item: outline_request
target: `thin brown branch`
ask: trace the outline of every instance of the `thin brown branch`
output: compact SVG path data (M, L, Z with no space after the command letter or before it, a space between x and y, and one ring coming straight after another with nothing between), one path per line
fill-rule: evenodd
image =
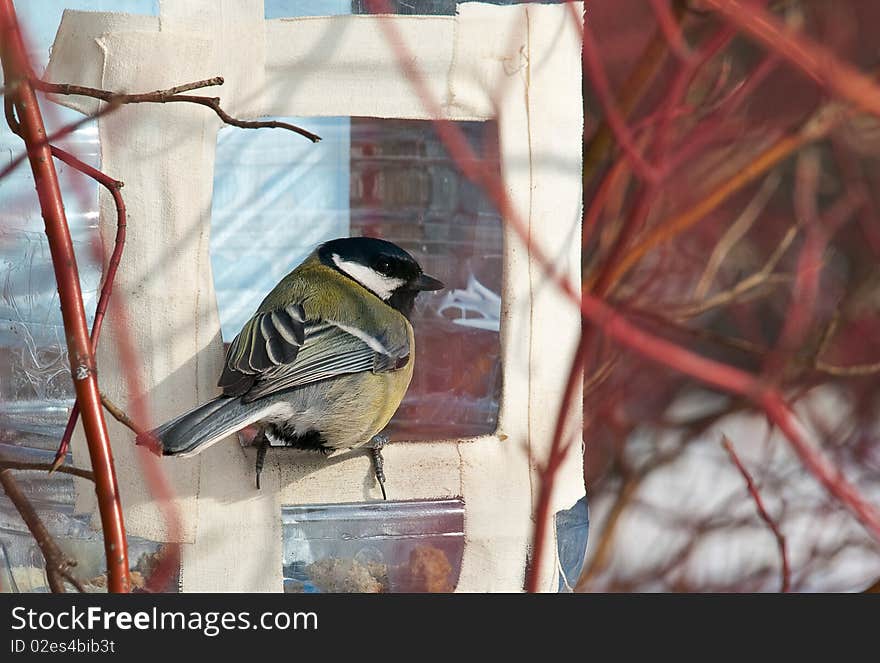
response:
M598 45L593 36L590 26L586 22L582 26L582 63L585 73L590 79L607 123L618 144L627 156L634 172L647 182L657 183L664 175L652 164L645 157L639 150L627 123L625 115L618 106L602 63ZM570 9L574 12L574 5L570 5Z
M111 401L104 393L101 393L101 400L102 404L109 414L122 424L139 436L145 433L144 429L142 428L131 419L124 410Z
M567 278L553 269L554 262L532 241L529 226L514 208L501 181L487 172L460 129L448 121L434 120L440 138L464 176L482 186L510 228L524 241L534 262L570 301L579 306L583 321L622 345L636 351L640 356L735 396L746 397L753 401L783 433L788 443L805 467L833 497L845 505L876 539L880 541L880 511L860 493L856 487L811 444L809 433L805 431L781 393L776 389L763 383L758 376L722 362L702 356L674 343L669 342L633 325L606 303L586 290L579 292ZM675 235L699 220L737 190L804 145L826 136L845 111L833 103L825 106L794 134L790 134L742 171L747 175L735 181L728 181L701 204L703 209L688 211L693 219L672 229L664 227L661 239L653 238L658 243ZM392 21L379 24L398 58L398 62L424 106L433 117L443 117L442 107L421 76L410 49ZM627 272L640 256L630 253L620 265L620 274ZM372 0L369 4L381 12L389 7L387 2ZM633 248L644 253L651 248L644 243Z
M52 469L52 463L37 463L0 460L0 468L24 471L48 471ZM64 466L56 468L58 472L75 476L92 481L95 480L94 473L90 470L69 466Z
M185 92L208 87L223 85L224 81L223 77L217 76L211 78L193 82L162 90L136 94L118 93L97 88L61 83L51 83L34 77L31 81L34 87L42 92L61 95L67 95L86 96L120 104L148 102L155 102L162 103L170 97Z
M68 557L60 548L42 521L31 503L22 491L13 476L12 469L0 469L0 483L12 503L16 508L35 540L45 560L46 574L50 590L54 593L65 593L64 580L66 580L80 592L85 592L83 585L71 574L70 569L76 565L76 561Z
M84 96L99 99L115 106L144 103L191 103L204 106L213 110L224 123L241 128L282 128L298 134L314 142L320 141L321 137L298 126L285 122L273 120L241 120L233 117L221 108L219 97L193 96L179 93L196 89L223 84L224 79L219 76L153 92L129 94L76 85L51 83L35 79L32 84L42 92L54 94Z
M790 586L790 572L786 541L778 525L768 513L764 505L763 500L751 476L740 460L728 438L723 435L722 445L737 468L745 481L747 490L755 503L759 516L766 523L776 539L781 559L781 592L788 593Z
M741 298L748 293L761 286L783 282L787 282L792 278L788 275L774 274L774 270L790 246L797 233L797 227L792 226L786 233L764 265L759 271L740 281L730 289L720 292L700 302L679 308L673 312L673 317L682 318L694 317L714 308L726 305Z
M672 312L674 318L681 319L692 318L714 309L726 306L735 303L743 303L760 297L779 285L790 283L794 278L788 274L775 274L758 272L737 283L734 287L716 294L703 302L677 309Z
M619 355L614 355L604 362L584 380L583 391L585 397L600 386L611 374L618 363Z
M880 373L880 362L847 366L840 366L834 365L821 361L816 361L815 366L816 370L837 377L859 377L873 375Z
M663 34L670 47L677 57L683 60L688 60L693 56L683 35L679 19L680 14L676 15L676 10L670 7L668 0L649 0L660 30Z
M840 366L825 362L821 358L825 353L833 340L840 323L840 313L838 309L834 314L830 322L826 325L819 342L811 366L814 371L836 377L862 377L880 373L880 362L869 363L846 366Z
M747 234L761 214L778 187L781 180L781 176L778 171L772 171L759 188L756 194L736 220L730 226L713 249L704 271L698 282L694 292L694 299L701 299L706 296L719 269L732 248Z
M839 326L840 320L840 311L839 304L829 323L825 326L816 351L814 360L814 364L818 364L833 340Z
M621 309L632 317L645 320L650 323L658 324L674 332L711 343L759 357L764 355L768 350L765 346L737 337L730 336L714 330L708 327L692 326L685 324L682 319L670 317L658 311L629 307L625 307Z
M535 513L536 517L533 535L532 558L526 576L526 591L530 593L537 592L539 576L544 548L543 544L551 515L550 511L551 499L557 473L570 447L570 440L566 442L566 428L569 424L569 413L574 405L573 398L579 385L583 384L584 367L587 347L584 341L586 337L582 335L573 358L557 415L553 438L547 461L540 474L540 485Z

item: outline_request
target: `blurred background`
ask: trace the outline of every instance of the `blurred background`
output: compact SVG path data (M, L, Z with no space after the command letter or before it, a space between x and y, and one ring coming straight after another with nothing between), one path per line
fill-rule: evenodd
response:
M747 370L782 388L827 457L875 504L880 503L880 261L880 217L878 213L880 126L877 116L855 110L794 62L742 34L751 10L771 12L783 30L829 50L840 61L877 79L880 51L872 29L880 20L880 4L867 0L741 2L739 26L711 11L713 3L621 0L587 3L588 44L585 48L585 286L651 333L726 364ZM786 544L792 591L861 591L880 578L880 545L808 473L781 436L748 401L720 393L612 345L598 335L591 337L585 396L585 474L593 512L588 559L577 589L589 591L779 591L783 582L778 538L759 516L741 475L720 443L725 434L754 481ZM622 148L620 133L609 129L603 86L631 137L634 149L664 173L654 184L637 173Z

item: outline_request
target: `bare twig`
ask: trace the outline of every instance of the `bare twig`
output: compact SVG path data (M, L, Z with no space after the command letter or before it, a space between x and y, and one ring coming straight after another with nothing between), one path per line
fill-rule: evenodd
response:
M105 409L119 422L131 430L138 436L144 435L146 431L132 420L125 412L124 410L115 404L103 393L101 395L101 401Z
M53 83L32 77L31 82L34 87L42 92L61 95L70 95L85 96L119 104L148 102L163 103L169 98L181 93L207 87L224 85L224 77L218 76L193 82L162 90L136 94L120 93L90 87L61 83Z
M677 57L683 60L687 60L691 58L692 54L683 35L678 17L675 12L670 6L668 0L649 0L653 11L657 20L658 27L663 34L671 49L675 53Z
M857 377L873 375L880 373L880 362L847 366L839 366L830 364L820 360L815 362L815 368L819 371L837 377Z
M114 249L109 260L96 312L90 340L96 350L103 320L109 304L113 281L121 258L126 232L126 211L121 192L122 183L91 167L63 151L53 147L53 155L94 179L106 187L113 197L117 214L117 231ZM165 518L169 540L178 540L180 527L178 515L172 501L173 493L152 456L139 455L139 459L143 464L143 473L149 487ZM117 307L115 311L115 322L119 334L117 338L117 350L126 365L133 366L139 364L135 348L127 332L130 328L124 309ZM167 552L151 575L147 586L147 590L160 590L165 587L179 560L179 547L169 544ZM101 394L102 405L138 434L139 429L128 416ZM63 461L75 421L72 414L53 465L57 468ZM124 375L130 395L144 393L136 371L126 371ZM142 421L149 420L144 401L136 398L133 405L135 419ZM142 438L152 451L156 452L155 438L147 434Z
M642 483L643 475L639 474L632 474L623 479L608 514L603 523L600 531L590 538L596 538L597 543L594 547L595 551L577 582L575 589L579 591L585 591L597 576L606 568L610 559L614 541L621 518L628 508Z
M795 187L795 209L806 227L806 239L797 263L792 296L775 349L765 358L765 377L769 379L776 377L782 370L787 358L792 357L807 335L813 318L820 289L820 275L824 260L823 255L832 236L864 203L864 193L858 190L846 191L820 218L817 201L820 169L818 155L812 151L806 151L799 157Z
M703 273L698 282L694 292L694 299L701 299L706 296L719 269L725 258L733 248L751 228L765 208L770 199L779 186L781 176L778 171L773 171L764 181L755 195L740 215L723 235L714 248Z
M52 469L52 463L36 463L5 460L0 459L0 468L11 469L23 471L47 471ZM63 466L56 469L61 473L75 476L92 481L95 480L94 473L90 470L69 466Z
M578 591L584 591L599 574L608 566L614 546L615 537L624 514L636 498L640 488L647 477L655 471L678 459L684 447L659 455L641 468L630 470L622 457L618 460L623 476L615 498L598 534L594 553L589 563L583 570L574 588Z
M46 574L50 589L53 593L65 593L64 580L66 580L80 592L85 592L83 585L71 574L70 569L76 565L76 561L65 555L53 538L26 496L21 490L13 476L12 470L5 468L0 470L0 483L10 500L16 508L35 540L44 558L46 567Z
M768 513L765 507L761 496L751 476L738 457L727 436L722 436L722 445L743 477L747 490L755 503L760 517L768 526L776 539L781 559L781 592L788 593L790 586L790 572L786 540L778 525Z
M559 407L550 451L545 465L540 472L540 485L535 512L535 528L532 539L536 542L543 542L546 534L546 530L550 515L551 500L557 471L567 454L570 444L565 435L576 390L583 382L583 371L587 349L586 336L582 334L569 370L568 376ZM534 545L532 552L532 558L526 575L526 592L538 592L538 583L544 549L544 545Z
M694 317L714 308L726 305L741 298L748 293L761 286L787 282L791 280L790 275L774 274L773 271L791 244L797 233L797 227L791 227L784 236L764 265L759 271L745 278L729 289L718 293L700 302L676 309L673 313L673 317L682 318Z
M165 103L182 102L198 104L212 109L225 123L242 128L283 128L299 134L314 142L320 141L321 137L295 125L275 120L258 121L239 120L229 115L220 107L218 98L174 94L173 91L190 90L208 85L217 80L223 81L221 77L182 85L171 89L138 94L117 94L103 90L74 85L49 83L35 79L31 79L35 87L54 94L73 94L87 96L107 101L107 105L94 113L62 127L41 140L35 142L35 147L42 147L53 143L77 130L82 126L115 110L121 105L136 103ZM25 151L13 158L0 172L0 180L16 168L28 157Z
M817 371L838 377L861 377L880 373L880 362L853 365L849 366L839 366L828 363L821 359L831 343L840 324L840 312L838 309L824 330L816 352L813 367Z
M825 327L817 347L814 359L814 364L818 364L833 340L839 326L840 320L840 310L838 305L830 321Z
M51 83L35 79L32 84L41 91L52 94L84 96L103 100L114 106L144 103L191 103L204 106L213 110L224 123L241 128L282 128L298 134L314 142L322 140L319 136L300 127L289 123L274 120L258 121L241 120L231 116L222 109L218 97L194 96L179 93L201 88L223 84L224 79L219 76L154 92L130 94L122 93L76 85Z

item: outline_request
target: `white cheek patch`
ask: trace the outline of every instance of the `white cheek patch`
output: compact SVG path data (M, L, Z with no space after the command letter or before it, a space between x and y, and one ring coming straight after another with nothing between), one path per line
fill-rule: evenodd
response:
M371 268L356 262L343 260L338 254L333 254L332 259L339 269L384 300L389 299L395 290L406 283L403 279L395 278L381 274Z

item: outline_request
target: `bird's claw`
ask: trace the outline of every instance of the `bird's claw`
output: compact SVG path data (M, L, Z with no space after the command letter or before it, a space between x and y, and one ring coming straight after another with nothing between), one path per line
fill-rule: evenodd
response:
M267 451L269 447L269 440L264 431L260 431L254 442L258 444L257 449L255 472L256 487L258 490L261 488L260 479L264 464Z
M375 435L371 441L371 453L376 480L379 484L383 496L383 500L387 500L387 496L384 484L386 479L384 471L384 461L381 450L389 441L386 435Z

